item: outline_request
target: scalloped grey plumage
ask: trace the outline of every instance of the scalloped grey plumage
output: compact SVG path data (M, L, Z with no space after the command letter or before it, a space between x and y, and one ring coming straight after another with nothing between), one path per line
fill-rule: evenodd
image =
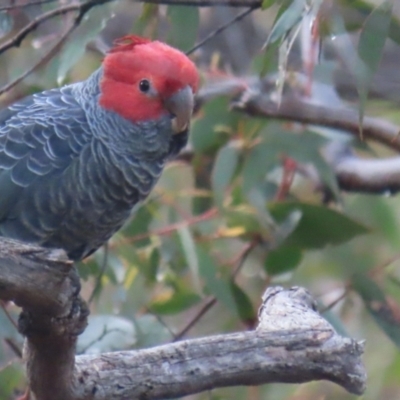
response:
M0 235L38 244L46 247L63 248L71 259L78 260L86 257L107 241L125 222L136 204L146 198L157 181L167 160L177 154L187 141L187 131L173 136L169 115L157 120L134 124L111 111L105 110L98 105L99 87L102 71L101 67L86 81L32 95L0 111Z

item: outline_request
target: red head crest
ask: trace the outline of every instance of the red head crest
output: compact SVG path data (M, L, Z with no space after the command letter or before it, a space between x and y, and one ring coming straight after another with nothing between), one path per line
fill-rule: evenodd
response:
M193 94L197 91L199 78L195 65L184 53L160 41L154 41L134 35L129 35L116 40L115 45L106 56L103 63L103 76L101 82L101 90L100 105L117 113L133 122L156 119L168 113L165 104L166 100L185 87L190 87ZM149 86L148 90L143 91L143 81Z
M136 35L126 35L126 36L119 38L114 41L114 47L110 49L108 53L112 53L124 51L131 51L136 45L145 44L151 42L151 40L146 38L141 37Z

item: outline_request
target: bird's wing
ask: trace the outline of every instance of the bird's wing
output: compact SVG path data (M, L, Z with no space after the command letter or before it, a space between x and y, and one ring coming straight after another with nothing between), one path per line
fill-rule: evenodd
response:
M89 142L90 136L85 114L83 110L73 95L71 85L60 89L55 89L32 95L0 111L0 221L7 218L24 190L42 176L59 171L63 171L80 152L85 144Z

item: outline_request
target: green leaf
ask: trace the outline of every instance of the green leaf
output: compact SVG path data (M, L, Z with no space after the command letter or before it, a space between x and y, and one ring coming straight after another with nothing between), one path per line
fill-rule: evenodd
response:
M360 130L361 128L365 106L372 79L377 70L382 56L384 45L389 33L389 29L392 17L392 1L386 0L376 7L366 20L361 33L358 45L358 55L361 62L356 71L354 71L357 78L357 87L360 99L359 117L360 121Z
M359 235L368 233L369 231L366 227L342 214L325 207L305 203L295 202L286 202L284 203L272 203L268 205L269 210L272 216L279 222L283 221L289 214L296 210L301 212L301 218L298 224L294 230L284 242L286 246L293 246L302 249L310 248L311 249L321 248L328 245L335 245L346 242Z
M11 14L11 13L6 12L2 11L4 12L0 12L0 38L1 38L9 33L13 28L14 24L14 20Z
M80 25L71 36L68 42L64 47L59 59L59 63L57 75L57 82L60 86L64 83L66 76L69 71L79 60L85 52L87 43L94 39L105 26L107 21L113 16L113 8L111 4L106 4L106 5L95 7L84 17L82 22Z
M214 261L205 249L200 246L197 246L197 251L199 262L199 266L200 276L204 279L205 287L209 293L213 295L223 304L230 310L236 310L236 304L231 291L230 284L228 280L224 280L217 276L218 268Z
M301 21L305 8L306 4L305 0L293 0L289 7L281 14L275 23L266 42L265 47L272 43L276 42L277 40L284 39L295 26Z
M399 45L400 45L400 22L398 18L392 18L389 30L389 38Z
M257 320L257 315L255 311L251 301L249 297L234 281L230 281L230 286L232 293L236 306L237 312L239 316L240 320L246 324L252 324Z
M199 271L199 263L198 256L196 250L196 245L192 235L188 227L186 226L178 229L178 234L182 245L182 249L192 274L191 274L193 285L199 293L200 291L200 283L198 279Z
M268 143L262 142L261 143L253 147L245 157L245 160L242 172L243 188L243 193L250 193L254 186L259 187L262 181L264 181L267 173L276 163L276 154L273 148Z
M3 367L0 370L0 383L1 381L0 390L0 399L11 399L15 398L16 392L16 388L21 386L21 382L24 382L24 373L23 369L16 363L14 364L12 363L7 364L1 366Z
M261 132L261 136L264 141L259 145L264 148L265 159L264 164L267 165L267 162L275 166L278 161L278 157L283 154L292 158L301 163L312 163L318 172L322 181L329 187L337 199L340 195L336 178L334 172L321 155L321 148L326 145L327 139L315 132L311 131L305 131L301 133L294 133L286 130L279 124L270 124L269 127ZM257 169L253 163L253 175L260 174L263 167ZM248 171L249 178L251 182L251 171ZM261 163L261 153L258 157ZM246 188L247 193L250 188Z
M285 246L280 246L279 248L275 249L269 251L266 258L264 266L266 271L269 275L276 275L284 273L291 271L297 267L301 261L302 257L302 253L301 249L297 247Z
M190 138L196 152L206 152L218 148L223 143L224 139L221 134L222 132L226 135L233 126L235 126L239 116L236 114L229 111L229 99L221 97L213 100L206 104L202 109L201 116L196 118L193 122Z
M183 51L187 51L192 48L196 41L199 22L199 10L197 7L187 6L180 6L172 5L168 7L167 15L171 23L169 36L168 37L168 42L172 44L173 46L182 50Z
M372 280L367 276L363 274L355 274L352 280L352 286L359 294L363 300L366 307L369 312L380 327L393 342L396 346L400 348L400 308L398 304L393 301L389 303L384 293L377 283Z
M146 273L146 277L149 282L156 282L156 278L159 268L161 260L160 252L158 248L153 248L151 251L150 256L148 261L148 265L145 272Z
M201 297L194 293L185 291L183 292L178 292L174 293L171 297L166 300L162 301L156 301L149 305L150 310L156 314L167 315L176 314L185 310L189 308L198 303L201 299Z
M270 7L275 4L275 0L262 0L262 2L261 9L264 10L268 9Z
M256 212L254 208L247 206L242 205L237 207L231 207L225 211L224 215L226 219L226 223L228 228L243 228L245 234L249 235L258 234L262 228Z
M151 4L147 3L142 5L142 11L140 17L136 19L136 20L133 27L133 32L140 35L144 35L146 29L153 19L157 18L158 14L159 6L158 4Z
M150 230L149 226L152 221L153 220L158 208L157 203L153 201L151 201L142 206L138 206L137 210L134 214L133 218L124 225L121 232L125 237L133 237L147 234ZM141 246L149 244L149 238L144 238L139 240L135 241L135 246Z
M217 156L214 166L211 178L213 191L216 204L221 208L223 201L224 197L224 193L231 181L236 170L239 158L239 149L230 142L220 150Z
M234 301L235 300L237 312L239 315L240 320L246 324L253 324L257 319L257 314L249 297L246 292L243 291L235 282L231 280L230 285L233 297Z
M349 19L350 23L346 23L347 30L352 31L359 30L362 26L365 20L365 16L370 14L374 11L375 5L369 0L338 0L338 3L342 3L347 9L343 9L343 14L347 16L351 14L352 18ZM391 20L388 37L398 44L400 45L400 22L397 16L393 13Z

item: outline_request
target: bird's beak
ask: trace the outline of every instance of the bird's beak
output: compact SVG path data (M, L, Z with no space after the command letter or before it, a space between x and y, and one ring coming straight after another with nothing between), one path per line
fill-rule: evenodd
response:
M174 116L172 120L172 127L175 133L180 133L184 131L188 128L193 111L194 105L194 96L192 90L190 86L186 86L186 87L180 90L164 101L165 106L170 113Z

